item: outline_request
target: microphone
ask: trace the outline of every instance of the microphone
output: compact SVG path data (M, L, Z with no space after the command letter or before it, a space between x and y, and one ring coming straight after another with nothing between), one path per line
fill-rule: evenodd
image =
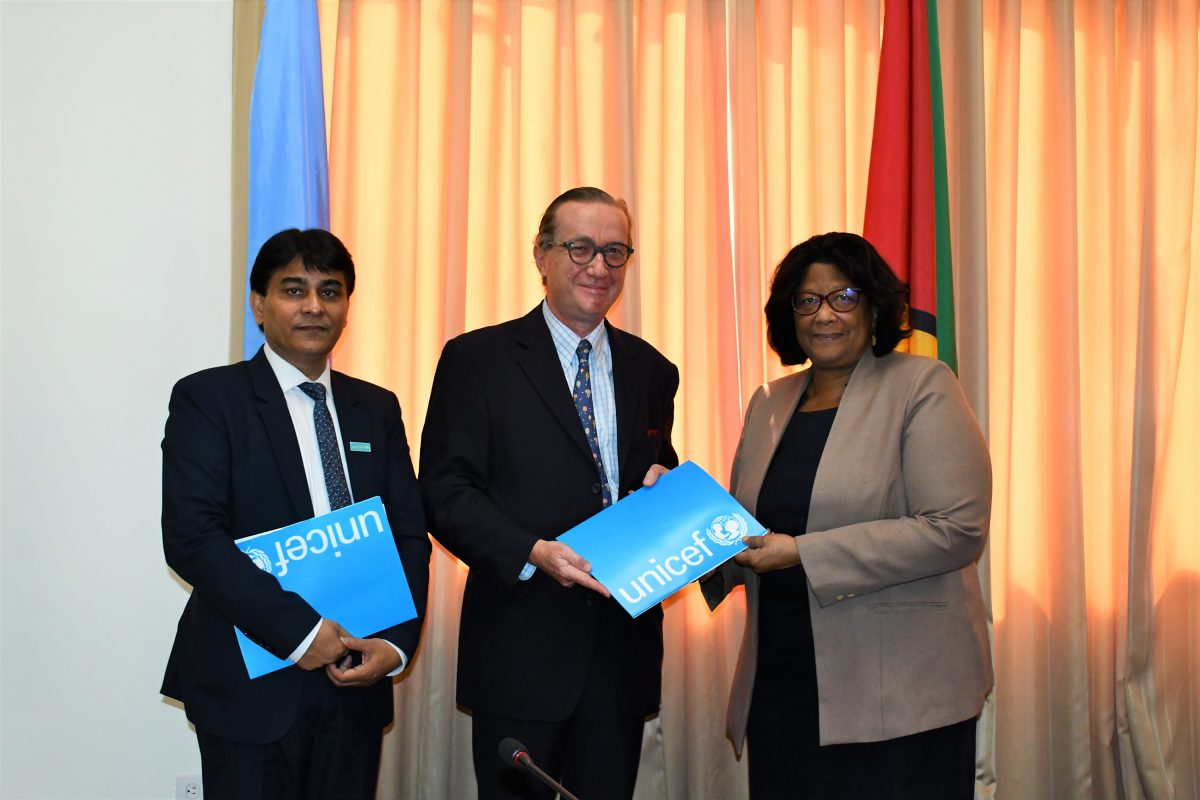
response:
M559 794L562 800L580 800L536 765L528 754L524 745L514 738L510 737L502 740L499 746L499 755L505 763L525 769Z

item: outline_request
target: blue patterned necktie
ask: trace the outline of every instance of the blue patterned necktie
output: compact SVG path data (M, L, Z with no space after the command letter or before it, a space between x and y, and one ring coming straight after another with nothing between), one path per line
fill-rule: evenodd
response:
M611 493L607 476L600 452L595 417L592 405L592 393L589 356L591 348L590 342L584 339L577 345L578 368L573 387L572 394L578 415L582 424L598 473L603 506L608 507L612 501Z
M300 383L300 389L314 401L313 417L324 475L326 489L331 511L350 505L351 500L331 415L326 404L326 390L323 384L314 382Z

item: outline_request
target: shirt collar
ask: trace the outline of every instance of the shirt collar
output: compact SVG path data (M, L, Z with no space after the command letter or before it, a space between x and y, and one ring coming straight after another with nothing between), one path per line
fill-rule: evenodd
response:
M542 305L543 314L550 331L557 350L561 353L565 348L573 358L581 338L588 340L592 346L593 352L599 352L607 339L607 330L603 320L582 338L555 316L544 299Z
M315 382L322 384L329 393L332 389L330 378L330 365L327 359L322 373L314 382L310 379L296 367L274 352L268 344L264 343L263 347L266 358L281 388L285 392L297 387L302 383Z

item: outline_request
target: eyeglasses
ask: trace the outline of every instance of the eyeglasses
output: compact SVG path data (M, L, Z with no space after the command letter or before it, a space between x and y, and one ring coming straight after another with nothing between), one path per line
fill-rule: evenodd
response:
M544 245L549 247L560 246L566 249L571 260L577 265L585 266L591 263L598 250L601 254L603 260L608 267L614 269L623 267L634 252L633 248L618 242L614 242L599 246L589 239L584 238L561 242L547 241Z
M855 288L845 288L828 293L824 296L808 292L796 292L791 299L791 304L794 311L797 315L812 315L817 313L823 303L827 302L834 311L841 312L850 312L857 306L862 290Z

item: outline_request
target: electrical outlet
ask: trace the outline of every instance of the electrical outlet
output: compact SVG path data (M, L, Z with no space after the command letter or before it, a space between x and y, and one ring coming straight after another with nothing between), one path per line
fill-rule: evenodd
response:
M176 800L203 800L203 789L200 775L181 775L176 777Z

